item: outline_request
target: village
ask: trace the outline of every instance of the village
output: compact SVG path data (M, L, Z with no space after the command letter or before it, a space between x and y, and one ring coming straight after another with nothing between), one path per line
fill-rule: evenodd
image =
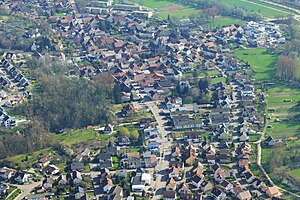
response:
M257 91L257 82L251 75L251 65L235 58L232 53L232 45L239 48L260 47L275 47L286 42L280 25L269 21L249 22L244 25L233 25L214 31L208 31L196 26L188 20L181 20L179 26L174 29L170 23L153 18L153 12L134 4L114 4L113 0L103 1L91 1L84 14L80 14L72 0L48 1L27 0L27 1L6 1L6 5L14 14L36 20L46 20L50 22L52 31L56 38L51 38L56 50L47 56L76 66L66 75L70 77L92 79L98 74L107 73L113 77L116 85L121 92L121 108L115 114L119 120L133 119L143 113L147 113L149 117L141 117L137 120L124 123L110 123L96 130L99 134L109 137L113 135L114 139L109 141L103 148L86 146L75 149L57 147L50 155L37 155L29 169L17 169L5 166L0 169L0 194L8 198L14 194L16 199L91 199L126 200L141 199L187 200L192 199L238 199L242 200L259 199L280 199L284 192L274 185L266 173L257 173L258 170L264 171L261 165L261 147L271 148L282 145L282 141L264 135L267 117L261 107L265 100L264 92ZM1 91L1 127L17 127L16 119L5 113L5 107L9 108L32 95L27 88L31 83L19 69L24 67L16 54L7 52L0 63L1 84L8 92ZM35 4L51 16L39 15L33 10L29 12L21 10L28 4ZM70 15L58 16L51 15L51 7L71 13ZM34 42L31 47L33 53L37 48ZM138 139L131 133L138 130ZM67 166L60 165L67 158Z

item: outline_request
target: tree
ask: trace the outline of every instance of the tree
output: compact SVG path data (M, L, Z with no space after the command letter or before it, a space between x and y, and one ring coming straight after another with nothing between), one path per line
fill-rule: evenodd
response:
M277 168L283 165L283 147L277 147L279 148L274 148L274 149L270 155L269 159L268 163L269 161L269 168L271 172L274 172L276 169Z
M118 132L119 132L120 135L130 136L130 130L129 132L128 128L124 127L121 127Z
M113 95L115 103L118 104L122 102L121 99L122 96L121 91L122 93L120 86L116 84L113 89Z
M200 94L201 92L203 93L207 93L208 89L211 84L211 80L210 78L206 76L205 78L201 78L199 81L198 85L200 90Z
M138 130L135 130L131 132L130 135L130 139L135 140L137 140L139 138L139 134Z
M280 78L284 80L295 80L297 74L298 66L297 61L294 57L290 56L280 55L278 60L276 64L276 75Z

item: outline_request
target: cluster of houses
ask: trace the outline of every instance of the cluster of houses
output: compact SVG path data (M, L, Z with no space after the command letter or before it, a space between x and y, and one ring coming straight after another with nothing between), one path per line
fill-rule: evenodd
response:
M148 10L145 10L142 6L134 4L134 3L127 2L126 4L116 4L112 1L114 0L107 0L103 1L90 1L86 7L86 12L92 14L113 14L122 12L125 13L130 13L136 16L147 18L151 18L153 16L153 12Z
M253 47L274 47L280 44L284 44L286 41L284 36L280 30L280 26L279 25L272 22L266 21L255 22L251 21L252 22L248 22L244 25L234 25L221 29L217 34L218 36L222 38L226 38L226 41L228 41L242 45Z
M26 86L28 86L32 83L24 76L19 68L26 67L23 61L15 62L17 55L14 53L6 52L3 56L2 60L0 62L0 81L2 90L0 92L0 122L1 126L7 128L16 126L16 121L9 115L5 112L5 107L10 108L16 104L21 102L25 99L30 97L31 95L30 91L27 90Z

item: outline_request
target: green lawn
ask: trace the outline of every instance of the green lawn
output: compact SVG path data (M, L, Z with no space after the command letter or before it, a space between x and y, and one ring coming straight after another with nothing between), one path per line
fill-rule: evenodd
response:
M268 158L269 158L271 153L272 153L273 149L271 148L262 148L262 155L261 162L264 166L267 162Z
M12 162L12 163L16 164L15 168L19 167L23 169L27 169L32 167L32 166L37 160L37 159L39 156L42 157L46 156L51 155L51 151L53 151L49 148L41 150L37 151L36 151L30 154L22 154L12 157L8 158L7 160Z
M171 11L160 11L158 14L158 16L162 19L167 19L168 17L168 15L176 17L180 19L183 19L188 17L189 15L196 14L200 13L201 11L197 9L193 8L183 8L183 9Z
M275 6L265 5L265 3L258 2L258 0L254 0L254 2L259 4L259 5L249 2L251 1L241 0L210 0L212 1L216 1L221 2L230 6L235 7L241 8L250 12L254 12L261 13L263 16L268 17L275 17L279 15L287 15L293 12L288 12L288 10L280 8L277 5L275 9Z
M294 170L290 170L291 174L296 177L300 178L300 169L292 169Z
M259 140L261 136L260 134L254 134L249 136L249 140L250 142L254 142Z
M12 192L14 193L9 194L9 197L5 199L8 200L14 200L18 195L22 193L23 192L19 189L17 189Z
M106 140L112 136L113 135L110 135L100 134L92 129L81 129L77 130L71 131L61 134L53 134L53 136L55 139L63 144L70 145L75 144L81 142L85 142L95 140Z
M175 5L179 5L176 3L171 2L173 1L167 0L129 0L131 1L138 4L149 8L156 9L160 9L165 7Z
M212 78L212 84L217 84L215 83L221 82L225 83L226 81L227 80L223 77L219 77L215 78Z
M274 79L275 77L275 64L277 60L278 56L279 55L273 55L267 54L266 49L264 48L250 48L252 49L235 50L234 53L236 57L249 63L254 71L254 73L253 78L254 78L258 80L265 80Z
M203 26L204 28L213 29L217 29L225 26L229 26L235 24L240 24L240 25L245 23L245 21L243 20L237 19L226 17L218 17L220 18L215 18L214 21L210 22L211 23L206 24Z

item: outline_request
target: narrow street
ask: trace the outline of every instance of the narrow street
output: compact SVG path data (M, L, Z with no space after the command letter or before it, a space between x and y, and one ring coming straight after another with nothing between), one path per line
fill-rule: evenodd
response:
M161 144L160 151L160 160L156 168L155 169L157 173L156 181L153 181L153 183L152 187L156 189L154 197L152 199L156 200L162 198L162 195L165 189L166 183L167 178L165 176L167 175L168 165L168 161L166 160L166 156L170 154L171 150L172 142L167 139L168 132L165 130L165 126L164 124L168 121L163 119L163 116L160 116L159 113L161 111L154 102L149 102L145 104L148 106L152 113L158 124L157 126L159 130L160 136L158 139Z
M39 182L33 182L29 184L19 185L13 185L19 188L19 189L23 192L19 194L15 199L16 200L21 200L23 199L30 194L33 189L43 184L42 183L41 181Z

